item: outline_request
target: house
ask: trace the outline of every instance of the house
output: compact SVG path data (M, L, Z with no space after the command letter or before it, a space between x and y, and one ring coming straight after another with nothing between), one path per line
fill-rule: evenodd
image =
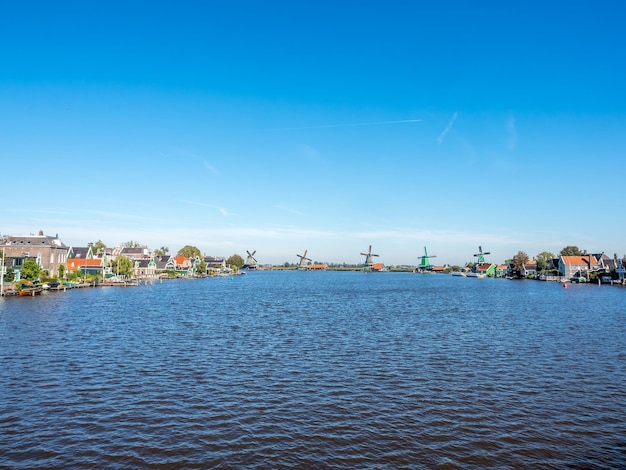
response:
M93 250L91 245L85 247L69 247L67 258L70 259L93 259L94 255Z
M192 261L191 259L184 256L177 255L177 256L172 257L174 261L176 266L176 270L187 271L192 265Z
M205 255L204 260L207 266L207 268L211 268L222 269L226 267L226 262L225 258L221 257L210 256L206 256Z
M168 270L175 270L175 262L170 255L161 255L154 258L156 266L156 272L160 272Z
M588 272L595 271L601 269L599 264L595 256L588 254L587 255L575 256L560 256L558 264L559 275L568 279L575 277L580 277L584 275Z
M532 277L536 276L537 272L537 261L535 260L530 260L525 264L524 264L521 270L521 276L524 277Z
M113 257L123 256L132 260L146 259L150 259L151 255L149 250L146 246L140 247L118 247L120 246L114 248L113 253Z
M68 272L77 271L84 275L97 275L102 276L106 268L106 258L68 258L66 265Z
M307 265L307 270L318 270L318 271L322 270L326 270L328 266L324 263L311 263Z
M481 262L483 263L478 263L473 266L473 272L477 273L478 274L484 274L489 276L493 276L495 274L496 266L496 265L491 263L485 262Z
M495 277L503 277L507 275L508 274L509 266L507 265L496 265L495 272Z
M65 265L68 253L68 247L59 239L57 235L53 237L44 235L43 231L39 231L38 235L28 235L8 236L0 243L0 249L4 251L6 268L12 268L15 272L15 279L19 281L20 277L19 272L21 267L26 259L34 259L42 269L48 271L50 276L58 276L59 272L59 267Z
M139 259L134 261L133 267L133 271L134 277L141 278L152 278L156 276L157 264L154 257L149 258L151 259Z

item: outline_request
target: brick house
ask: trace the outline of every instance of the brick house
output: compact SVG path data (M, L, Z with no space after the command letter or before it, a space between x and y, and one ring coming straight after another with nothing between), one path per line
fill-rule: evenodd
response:
M16 276L16 280L20 279L19 272L21 267L26 259L35 259L38 265L44 270L48 271L50 276L58 276L60 266L65 265L67 258L69 247L62 242L57 235L53 237L44 235L43 231L39 231L38 235L25 235L7 236L0 245L0 249L4 250L5 258L5 267L14 269Z

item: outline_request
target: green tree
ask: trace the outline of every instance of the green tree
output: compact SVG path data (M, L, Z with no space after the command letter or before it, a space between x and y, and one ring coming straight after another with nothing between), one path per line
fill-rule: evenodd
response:
M24 261L24 262L20 270L20 278L27 280L37 280L39 277L41 272L41 268L35 259L29 258Z
M582 253L580 249L576 246L567 246L561 250L559 254L561 255L559 256L578 256L582 255Z
M121 245L124 247L129 248L135 248L143 246L139 243L139 242L131 240L129 241L125 242Z
M518 252L512 259L512 264L515 271L520 275L525 265L528 263L529 259L528 255L524 252L522 251L518 251Z
M133 264L132 260L127 257L123 256L118 256L112 263L112 269L115 274L121 276L132 277L133 269Z
M202 258L199 264L198 262L197 270L197 274L206 274L207 270L207 265L206 263Z
M545 251L540 253L536 257L537 263L537 267L538 271L544 271L548 270L552 268L551 261L555 256L550 252Z
M97 242L91 244L94 254L104 252L106 248L106 246L102 240L98 240Z
M244 260L241 256L237 254L233 254L233 255L229 257L226 261L227 266L236 266L238 270L239 269L245 264Z
M63 279L64 277L65 271L65 267L64 265L60 265L58 269L59 278Z
M189 245L186 245L177 252L178 257L179 256L183 256L188 258L192 258L197 256L201 258L202 258L202 255L200 251L197 247Z
M4 282L13 282L15 278L15 273L13 268L6 268L6 270L3 279Z
M161 246L160 248L155 250L154 253L157 256L163 256L169 253L169 248L165 246Z

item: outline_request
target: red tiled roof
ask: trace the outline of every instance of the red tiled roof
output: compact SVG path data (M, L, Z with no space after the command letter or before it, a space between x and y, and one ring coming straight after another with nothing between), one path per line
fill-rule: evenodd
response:
M569 265L588 265L589 261L590 255L584 255L582 256L562 256L564 264ZM594 265L598 263L595 257L591 255L591 264Z
M72 259L67 259L66 264L68 270L71 271L78 269L82 267L98 267L102 266L102 259L92 259L74 258L70 258Z

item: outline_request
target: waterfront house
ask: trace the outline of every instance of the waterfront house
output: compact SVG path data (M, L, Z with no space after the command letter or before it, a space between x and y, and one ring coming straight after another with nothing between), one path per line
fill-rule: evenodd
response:
M485 262L481 263L478 263L473 266L473 271L479 275L484 274L484 275L493 276L495 273L496 265L491 263Z
M149 250L147 246L133 247L121 247L117 246L113 251L113 257L123 256L130 259L134 261L141 259L150 259L151 255Z
M11 235L6 237L0 245L0 249L4 251L5 257L5 268L12 268L15 272L15 279L20 280L20 270L23 264L26 259L34 259L42 269L48 271L50 276L58 276L60 266L64 265L67 259L68 251L68 247L59 239L58 234L54 237L44 235L43 231L39 231L39 235Z
M208 268L222 269L226 267L226 262L225 258L221 257L210 256L206 256L205 255L204 260Z
M535 260L530 260L525 264L524 264L521 270L521 276L524 277L532 277L536 276L537 272L537 261Z
M175 270L175 262L170 255L161 255L154 258L156 266L156 272L160 272L168 270Z
M183 256L178 255L173 257L172 257L174 261L176 266L176 270L185 271L186 271L192 266L192 262L190 258Z
M508 274L509 270L509 266L504 264L502 265L496 265L495 272L495 277L504 277Z
M69 247L68 252L67 259L93 259L94 255L93 250L91 245L85 247Z
M156 276L157 264L154 257L149 258L151 259L139 259L134 261L133 267L133 271L134 277L143 278L152 278Z
M68 258L66 265L68 272L79 271L83 275L90 275L103 276L107 266L107 262L106 258Z
M595 256L588 254L585 255L577 256L562 256L559 258L558 269L561 276L568 279L582 276L589 272L599 270L599 264Z

